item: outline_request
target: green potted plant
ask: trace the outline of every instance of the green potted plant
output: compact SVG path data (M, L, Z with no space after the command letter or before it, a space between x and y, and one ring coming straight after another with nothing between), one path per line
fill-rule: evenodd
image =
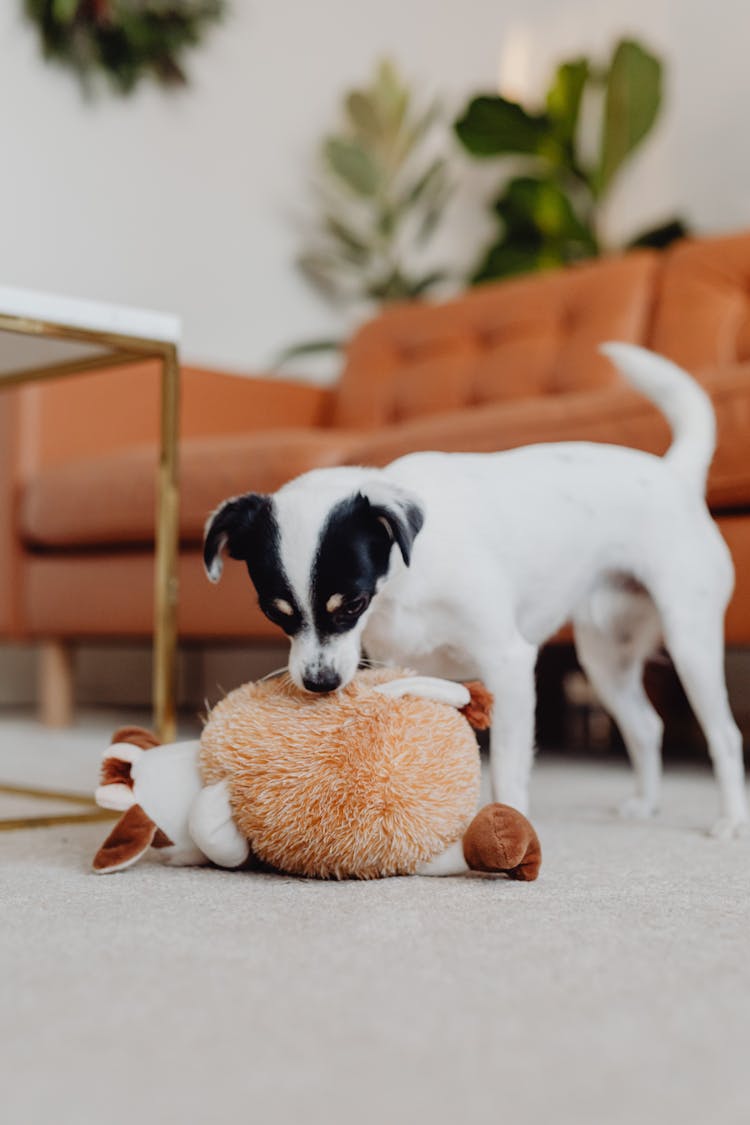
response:
M319 150L314 192L321 215L298 260L299 269L317 290L336 305L374 305L420 297L445 277L444 271L421 268L416 264L435 231L452 188L445 155L430 150L428 140L438 119L437 105L421 107L391 61L381 61L368 85L349 91L343 99L341 128L324 139ZM296 345L283 352L282 361L304 354L338 348L337 340L319 340Z
M659 59L636 41L624 39L617 43L607 64L603 68L584 56L561 63L555 72L542 108L532 109L499 95L475 96L455 124L456 135L468 153L479 159L510 157L526 159L528 169L504 182L492 206L501 230L482 255L470 281L479 282L594 257L613 249L603 239L601 219L603 206L618 175L651 132L662 104L663 67ZM581 143L581 112L584 98L593 98L599 109L598 149L593 159L585 157ZM663 246L686 233L680 218L670 218L653 229L634 236L627 246Z

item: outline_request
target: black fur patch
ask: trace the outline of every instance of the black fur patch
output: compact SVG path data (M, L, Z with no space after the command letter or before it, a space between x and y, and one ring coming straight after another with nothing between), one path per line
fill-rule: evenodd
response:
M251 493L227 502L217 513L207 531L204 549L204 563L209 570L217 554L225 546L231 558L244 561L258 595L259 606L266 616L292 637L302 627L302 616L282 564L279 548L279 533L272 497ZM282 613L273 603L278 600L286 601L292 609L292 615Z
M334 505L324 526L313 566L312 581L312 604L315 629L321 638L342 634L354 627L374 596L378 580L387 573L393 541L397 543L408 566L412 542L422 525L422 513L415 506L411 516L372 505L362 494L356 494ZM327 610L327 604L332 595L342 595L342 604L331 611Z

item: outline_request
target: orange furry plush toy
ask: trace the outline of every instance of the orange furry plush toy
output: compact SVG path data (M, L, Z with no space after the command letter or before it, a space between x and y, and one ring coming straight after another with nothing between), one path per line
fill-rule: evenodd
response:
M516 879L535 880L541 861L540 843L526 818L506 805L490 804L477 813L480 773L479 757L474 730L489 726L491 698L481 684L462 685L392 669L362 670L347 687L327 696L313 696L297 688L288 676L248 684L233 691L212 710L199 741L158 746L150 733L134 728L119 731L104 757L97 803L124 813L93 861L96 872L111 872L130 866L153 846L173 865L212 862L224 867L240 867L252 857L275 869L297 875L327 878L369 878L409 874L450 874L470 869L505 873Z

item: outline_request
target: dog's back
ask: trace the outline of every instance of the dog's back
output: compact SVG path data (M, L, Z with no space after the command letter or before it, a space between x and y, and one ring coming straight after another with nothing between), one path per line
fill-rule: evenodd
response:
M675 437L664 458L622 446L583 442L537 444L494 454L417 453L398 459L384 473L419 496L425 511L425 527L415 546L413 569L397 581L419 592L419 601L453 584L453 597L508 598L514 603L517 624L537 644L558 629L605 574L628 575L647 586L663 572L665 559L679 543L681 551L711 555L718 570L731 584L731 567L724 544L702 500L706 476L715 445L715 421L710 399L689 375L667 360L632 345L610 343L603 348L628 380L666 414ZM454 589L466 574L466 594Z

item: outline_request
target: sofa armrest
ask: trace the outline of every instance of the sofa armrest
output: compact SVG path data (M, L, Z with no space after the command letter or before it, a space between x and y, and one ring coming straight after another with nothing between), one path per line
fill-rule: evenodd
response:
M72 376L26 387L21 391L30 421L25 430L25 464L31 471L134 446L155 443L159 430L160 404L160 365L151 361ZM182 366L181 436L185 438L236 434L291 427L322 427L328 423L333 391L313 385L269 376L247 378L201 368Z

